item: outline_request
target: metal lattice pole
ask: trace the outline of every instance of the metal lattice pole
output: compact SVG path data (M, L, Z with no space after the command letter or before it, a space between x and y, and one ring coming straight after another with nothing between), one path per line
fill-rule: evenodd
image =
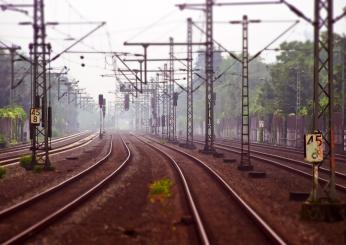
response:
M175 141L175 124L174 126L175 109L173 104L174 84L174 51L173 40L172 36L169 40L171 44L170 47L169 58L170 56L169 71L169 118L169 135L168 133L169 139L171 142Z
M295 124L295 147L298 147L298 142L297 144L298 138L298 115L301 105L301 75L302 71L297 67L296 74L296 91L297 95L296 100L296 107Z
M249 170L253 169L250 158L250 129L249 106L249 72L248 68L249 64L248 49L248 18L244 14L242 22L242 30L243 34L242 41L242 99L241 104L242 112L241 123L242 121L241 134L241 158L240 165L237 167L242 170Z
M192 45L192 19L188 17L187 22L187 44L188 42L187 49L187 93L186 91L187 97L187 117L186 138L186 146L192 148L194 148L193 137L193 93L192 72L192 50L193 52Z
M325 131L323 132L323 136L326 147L326 158L328 158L330 170L330 177L328 185L329 188L328 193L329 198L333 201L336 197L335 188L335 172L334 143L333 120L333 109L334 105L333 98L333 0L315 0L315 10L314 33L314 92L313 115L313 130L320 130L319 123L321 119L326 119ZM327 37L321 37L321 32L327 29ZM327 101L324 106L320 103L322 99Z
M164 64L163 78L164 84L163 83L162 98L162 111L161 124L162 132L161 130L162 135L162 139L167 139L168 132L167 129L167 92L167 64Z
M49 146L48 123L47 100L47 81L46 77L47 69L47 56L49 55L50 49L49 44L46 43L46 35L44 13L44 0L34 0L34 16L33 23L34 37L33 42L30 46L31 54L33 58L32 69L33 78L32 105L33 108L40 108L42 112L42 120L41 127L38 125L31 125L32 133L32 167L37 161L39 162L44 161L45 168L50 168L49 153L48 155ZM44 154L37 154L40 150Z
M215 152L214 145L214 126L213 103L213 73L214 75L213 68L213 4L214 0L206 0L206 7L205 11L206 17L206 41L205 64L205 68L206 76L205 74L206 82L206 111L205 120L206 118L205 127L205 143L203 151L205 153L211 153Z

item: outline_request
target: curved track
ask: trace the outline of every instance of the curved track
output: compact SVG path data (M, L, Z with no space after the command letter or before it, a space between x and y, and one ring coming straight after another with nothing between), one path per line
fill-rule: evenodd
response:
M117 174L122 170L131 157L131 152L121 137L121 142L126 151L126 156L124 161L114 170L114 166L109 161L113 151L116 146L113 146L113 140L110 140L110 146L106 155L100 160L85 170L61 183L41 193L19 203L0 212L0 226L2 230L7 228L6 233L2 232L0 239L0 243L5 244L19 244L30 238L75 208L81 205L107 183ZM98 178L91 180L87 176L95 173L97 169L104 171Z
M228 243L232 242L232 236L241 236L242 230L246 234L248 234L248 238L258 244L270 242L276 244L286 244L286 242L277 234L273 228L262 219L255 210L251 208L225 180L205 163L199 159L187 153L166 145L162 145L151 139L146 138L143 142L155 149L169 159L178 172L185 189L187 198L190 203L191 210L193 210L195 222L197 225L201 240L204 244L215 243ZM210 213L211 209L215 211L215 217L211 217ZM218 220L217 213L222 214ZM233 224L237 224L240 226L235 228ZM202 187L207 184L207 188ZM241 232L236 230L241 228ZM146 142L150 139L150 143Z
M97 135L96 133L93 134L87 133L83 134L74 135L73 137L71 137L61 139L54 144L54 149L51 149L49 152L50 155L54 155L59 153L63 153L70 150L82 147L86 145L92 141ZM30 151L26 148L22 148L24 149L19 149L9 152L0 154L0 165L3 166L9 166L13 165L18 164L21 156L25 155L30 153Z

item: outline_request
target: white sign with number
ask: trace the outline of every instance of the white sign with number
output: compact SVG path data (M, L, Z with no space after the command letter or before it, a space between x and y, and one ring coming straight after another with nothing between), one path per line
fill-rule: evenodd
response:
M31 108L30 111L30 123L33 125L38 125L40 124L41 116L41 109L39 108Z
M306 134L305 137L305 160L309 162L322 162L323 160L323 138L321 133L315 133L313 134Z

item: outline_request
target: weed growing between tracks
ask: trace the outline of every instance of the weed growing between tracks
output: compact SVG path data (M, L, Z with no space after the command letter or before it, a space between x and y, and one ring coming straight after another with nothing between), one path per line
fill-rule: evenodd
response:
M148 198L150 203L154 205L154 209L160 214L161 220L158 222L167 226L167 232L174 231L176 230L176 222L170 220L174 213L174 206L172 198L173 194L172 195L172 190L173 182L168 178L163 178L152 182L149 186L149 193ZM164 233L163 236L164 238Z
M25 155L21 157L20 160L20 166L27 170L29 170L31 166L32 156L30 155Z
M0 166L0 179L1 179L5 176L6 172L6 169L5 168Z
M163 179L155 181L149 185L149 199L151 203L156 203L154 202L158 201L163 204L167 199L168 198L172 196L171 188L173 183L172 182L171 180L167 178L163 178Z

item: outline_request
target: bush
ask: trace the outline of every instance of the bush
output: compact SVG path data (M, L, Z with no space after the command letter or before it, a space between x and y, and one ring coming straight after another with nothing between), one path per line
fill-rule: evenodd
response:
M4 177L6 173L6 169L4 167L0 166L0 179Z
M32 169L30 168L34 166L31 166L32 158L32 156L31 155L25 155L21 157L20 160L20 166L26 169L27 170Z

